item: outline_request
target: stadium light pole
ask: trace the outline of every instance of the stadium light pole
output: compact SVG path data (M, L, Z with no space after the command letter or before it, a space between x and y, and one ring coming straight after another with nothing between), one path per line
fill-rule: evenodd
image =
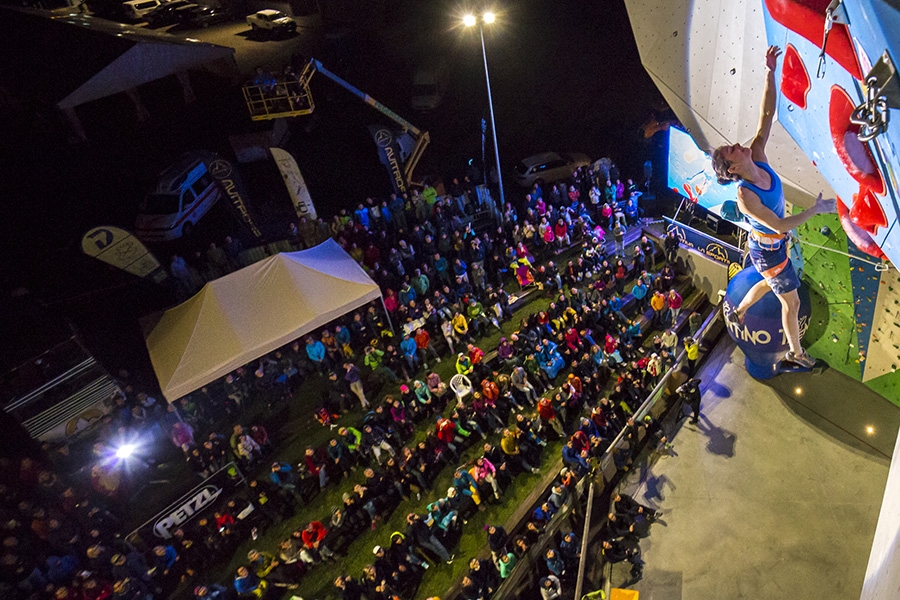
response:
M500 203L498 210L502 211L505 204L505 199L499 153L499 149L493 105L490 81L483 29L484 24L491 24L495 22L496 16L493 12L487 11L482 14L480 18L470 14L463 16L463 22L464 26L471 27L477 24L479 28L486 80L492 131L494 141L495 157L498 180Z

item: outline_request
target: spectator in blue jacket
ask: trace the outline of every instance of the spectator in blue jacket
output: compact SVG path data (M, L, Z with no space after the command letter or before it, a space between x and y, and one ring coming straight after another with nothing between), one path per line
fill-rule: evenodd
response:
M237 575L234 580L234 587L237 593L241 596L247 597L251 596L259 598L264 597L267 587L267 582L259 578L256 574L251 572L246 566L240 566L237 571Z
M302 498L297 488L295 475L291 466L285 462L276 462L272 464L269 476L270 481L281 491L286 498L289 493L298 501L302 502Z
M446 258L439 253L435 253L433 261L435 272L439 281L445 285L450 285L449 270L449 264Z
M360 202L358 209L354 213L358 221L364 228L368 230L370 225L369 214L368 210Z
M638 279L633 287L631 291L634 298L635 299L638 312L642 313L646 311L648 306L648 289L645 283L640 279Z
M324 345L320 340L315 340L311 336L306 338L306 351L307 355L320 373L324 373L328 366L326 362L326 350Z
M589 465L585 459L574 447L573 441L570 438L566 443L562 450L562 457L565 464L573 468L581 475L586 474L589 470Z
M560 557L555 549L550 548L545 554L545 560L548 570L557 577L562 577L567 569L565 563Z
M559 554L565 563L567 568L572 569L576 569L579 563L581 555L581 543L575 532L569 531L564 537L559 548Z
M417 293L410 283L408 278L403 284L398 294L398 299L401 304L408 306L412 300L413 301L417 299Z
M418 350L415 339L406 334L405 333L400 344L400 348L404 358L409 368L409 373L412 377L418 372L419 366L419 361Z

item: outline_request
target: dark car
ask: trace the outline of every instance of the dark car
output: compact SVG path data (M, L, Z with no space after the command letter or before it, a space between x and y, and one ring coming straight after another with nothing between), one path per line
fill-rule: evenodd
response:
M146 13L144 17L149 26L155 28L162 27L176 23L183 11L194 7L198 7L198 5L188 0L172 0Z
M180 21L185 28L206 28L213 24L234 20L233 14L225 9L201 6L197 6L183 12Z

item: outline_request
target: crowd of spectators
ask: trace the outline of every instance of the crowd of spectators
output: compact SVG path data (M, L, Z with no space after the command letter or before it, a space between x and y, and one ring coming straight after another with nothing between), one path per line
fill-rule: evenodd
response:
M361 531L376 529L406 498L430 496L425 512L408 514L406 531L388 535L361 575L343 575L333 582L345 599L411 597L428 566L455 560L452 550L469 518L492 500L497 502L518 474L538 471L548 438L562 439L565 469L551 495L536 508L520 535L508 536L499 526L487 528L492 560L473 560L462 586L464 598L488 598L555 515L570 488L621 431L635 441L640 426L665 441L660 426L651 420L635 422L631 415L672 361L680 339L672 328L644 344L643 316L662 329L676 324L682 304L670 262L657 271L657 247L644 235L626 258L622 244L608 254L603 224L620 230L637 223L636 196L622 203L623 190L607 182L607 205L596 201L598 181L580 169L570 182L555 184L547 194L535 184L519 213L510 205L496 208L468 182L455 180L441 198L431 186L379 202L369 198L354 211L342 211L330 222L302 219L288 228L294 248L312 247L331 235L380 283L395 331L374 304L230 373L222 380L168 405L126 384L104 421L91 460L70 456L68 446L46 448L46 461L1 462L4 516L3 584L12 596L99 599L165 597L182 582L194 586L211 566L228 560L240 544L292 514L327 486L338 485L359 469L365 478L343 494L342 503L271 548L253 549L230 583L195 585L196 598L233 596L264 597L270 588L295 588L307 570L343 555ZM169 459L184 460L198 482L236 462L228 477L264 471L209 515L187 523L159 546L132 544L120 535L118 509L140 492L155 468ZM310 376L330 379L316 406L315 417L334 434L324 447L307 447L302 457L273 457L273 444L264 426L241 423L248 405L280 406ZM195 292L203 283L242 266L240 241L228 237L221 248L214 244L188 261L173 255L170 269L182 296ZM512 317L516 296L530 289L550 300L548 308L520 317L516 331L492 349L478 346ZM570 531L546 559L550 588L564 585L581 544ZM456 394L432 367L443 359L452 360L471 394ZM116 458L118 447L161 444L170 450L153 458ZM432 487L444 468L453 469L452 485L444 491ZM615 456L618 467L630 468L633 443ZM480 235L473 224L475 214L487 215L493 224ZM73 484L85 463L90 469L90 487ZM365 411L361 421L351 424L343 417L358 405ZM503 287L515 279L521 288L511 296ZM573 259L556 264L561 253L572 248ZM427 428L425 438L413 440L415 428ZM231 434L218 433L228 422Z

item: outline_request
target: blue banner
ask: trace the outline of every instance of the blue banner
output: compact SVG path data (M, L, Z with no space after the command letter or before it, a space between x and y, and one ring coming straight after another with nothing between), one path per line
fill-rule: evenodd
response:
M402 152L398 133L379 125L370 125L369 130L378 148L380 160L389 172L394 193L400 195L407 192L408 186L403 169L403 164L405 157Z
M666 228L667 232L674 231L681 244L729 267L733 264L737 264L739 269L742 264L742 253L740 249L702 232L675 221L668 217L663 217L667 224Z

